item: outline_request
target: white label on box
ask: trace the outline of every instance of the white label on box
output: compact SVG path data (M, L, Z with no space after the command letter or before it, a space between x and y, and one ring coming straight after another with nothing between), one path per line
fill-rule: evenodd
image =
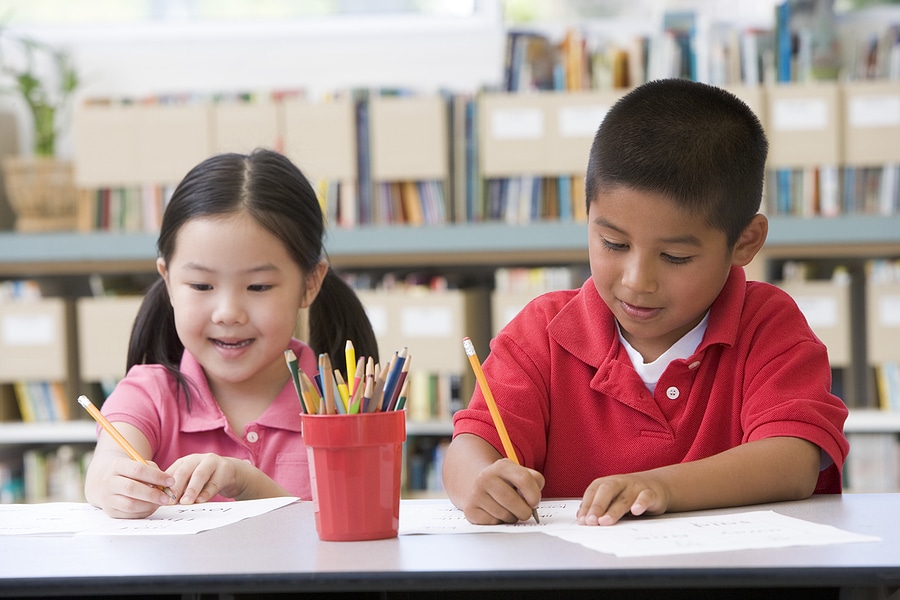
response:
M828 125L828 107L826 99L816 98L803 98L801 99L783 99L775 102L773 113L773 125L776 130L785 131L803 131L824 130Z
M406 307L401 314L401 334L406 338L439 337L450 337L453 332L453 311L448 307Z
M796 303L805 317L810 327L814 328L819 327L835 327L838 322L838 303L836 298L828 296L803 296L795 298Z
M388 331L388 318L386 308L382 306L365 306L365 311L372 327L374 335L378 337L386 335Z
M884 296L879 299L878 308L878 322L881 326L890 327L900 327L900 296Z
M542 110L538 108L506 108L494 110L491 115L491 135L495 140L538 139L544 137L544 119Z
M565 138L576 138L593 137L609 109L608 106L595 105L591 106L569 106L560 108L558 119L559 135Z
M5 315L0 326L2 326L2 341L4 346L44 346L56 343L55 329L56 321L54 315L42 314L19 314L15 315Z
M894 95L870 95L853 97L850 102L849 111L849 122L852 127L862 128L893 127L900 125L900 96Z

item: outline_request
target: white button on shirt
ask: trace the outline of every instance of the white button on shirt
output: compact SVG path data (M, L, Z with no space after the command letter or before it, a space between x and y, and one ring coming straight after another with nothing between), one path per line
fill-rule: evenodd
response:
M680 393L677 387L672 386L672 387L667 388L666 393L667 397L670 399L674 400L678 398L680 394Z
M246 438L248 442L253 443L257 442L259 440L259 436L257 432L255 431L251 431L247 433Z

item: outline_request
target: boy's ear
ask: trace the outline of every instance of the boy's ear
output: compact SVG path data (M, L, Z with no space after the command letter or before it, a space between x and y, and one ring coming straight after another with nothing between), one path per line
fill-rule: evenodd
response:
M303 295L300 308L308 308L316 298L318 294L325 276L328 270L329 266L327 262L323 260L318 263L306 276L306 288Z
M766 216L762 214L756 214L751 221L744 229L741 234L733 249L732 256L732 264L738 266L745 266L749 264L765 243L767 237L768 227L768 221Z

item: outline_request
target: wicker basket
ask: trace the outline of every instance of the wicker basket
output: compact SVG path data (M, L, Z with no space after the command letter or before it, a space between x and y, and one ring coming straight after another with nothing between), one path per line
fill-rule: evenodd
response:
M9 203L16 215L16 229L20 231L49 231L72 230L76 229L76 189L74 184L72 163L51 158L39 157L8 157L3 160L5 186Z

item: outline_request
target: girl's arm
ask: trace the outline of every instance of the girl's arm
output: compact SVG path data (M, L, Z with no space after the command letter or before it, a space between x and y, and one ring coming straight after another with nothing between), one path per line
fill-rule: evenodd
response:
M175 502L160 488L173 486L176 480L153 464L145 465L132 459L106 431L101 431L92 459L88 467L85 480L85 495L88 502L102 509L113 518L142 518L154 513L159 506ZM150 445L142 433L132 425L125 423L113 423L116 428L142 456L150 456Z

